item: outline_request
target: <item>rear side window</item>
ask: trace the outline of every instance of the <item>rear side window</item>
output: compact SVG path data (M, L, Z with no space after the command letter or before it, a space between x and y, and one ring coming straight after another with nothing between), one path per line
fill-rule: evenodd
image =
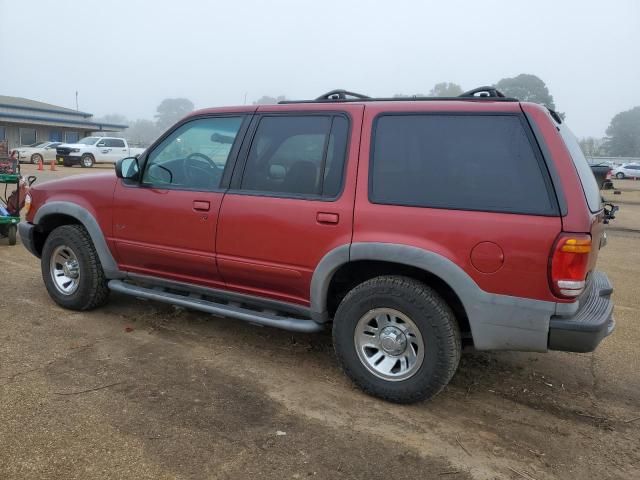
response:
M558 126L562 138L569 151L581 182L582 186L589 208L592 213L598 212L601 208L601 197L598 185L592 170L580 147L576 138L564 122Z
M293 116L266 116L261 119L252 142L241 183L241 190L252 191L281 196L298 196L334 198L339 194L342 182L348 134L348 122L345 117L336 115L297 115Z
M123 148L125 147L124 140L120 139L106 139L105 142L107 147L119 148Z
M370 177L370 200L375 203L466 210L490 211L540 215L557 215L557 204L552 194L548 175L533 147L519 116L513 115L480 115L412 114L408 115L385 115L378 118L374 127L372 162Z

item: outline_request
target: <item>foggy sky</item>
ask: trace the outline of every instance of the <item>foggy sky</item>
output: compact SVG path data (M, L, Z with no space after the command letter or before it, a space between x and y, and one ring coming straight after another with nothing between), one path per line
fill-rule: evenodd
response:
M421 1L293 1L102 0L0 0L0 94L25 97L75 109L75 90L79 91L79 109L99 116L119 112L131 120L152 117L159 102L166 97L187 97L198 107L244 104L265 95L310 98L335 88L344 88L373 96L390 96L396 93L427 93L436 82L451 81L469 89L522 73L536 74L546 82L560 111L567 112L567 122L578 136L601 136L615 113L640 105L640 0L631 0Z

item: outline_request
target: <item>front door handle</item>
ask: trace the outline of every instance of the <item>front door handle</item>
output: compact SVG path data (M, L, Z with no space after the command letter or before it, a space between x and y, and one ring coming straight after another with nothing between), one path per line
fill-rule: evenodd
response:
M338 224L339 222L339 216L337 213L319 212L317 214L317 222L323 224Z
M193 200L193 209L197 211L209 211L210 209L210 202L208 201L195 200L194 202Z

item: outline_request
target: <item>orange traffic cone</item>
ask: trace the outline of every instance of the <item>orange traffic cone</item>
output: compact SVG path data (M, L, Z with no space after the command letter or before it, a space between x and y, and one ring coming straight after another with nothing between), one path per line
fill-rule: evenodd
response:
M43 161L41 158L39 162L38 161L38 166L37 170L39 171L43 171L44 170L43 165Z
M52 171L56 171L55 164L55 160L52 160L50 166L50 170Z

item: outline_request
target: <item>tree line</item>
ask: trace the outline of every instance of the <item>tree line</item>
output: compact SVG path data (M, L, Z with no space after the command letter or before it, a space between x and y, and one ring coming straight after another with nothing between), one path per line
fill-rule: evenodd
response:
M604 138L586 137L578 140L586 156L611 156L640 157L640 105L613 116ZM194 109L194 104L186 98L166 98L158 106L153 120L139 119L131 122L128 129L120 133L133 145L148 146L165 130ZM553 97L544 81L535 75L529 74L521 74L514 77L504 78L492 85L506 96L517 98L522 101L544 104L552 110L557 111ZM439 82L432 87L426 96L439 97L455 97L461 95L464 90L460 85L452 82ZM275 96L264 95L251 103L255 105L274 104L286 99L285 95ZM111 114L98 119L108 123L127 123L127 118L118 114ZM416 96L423 97L424 93L406 94L398 93L393 96L397 98ZM564 119L565 113L557 112Z
M166 98L157 106L154 120L146 119L139 119L129 122L126 117L120 114L111 114L95 119L96 122L101 122L117 124L126 124L130 126L127 129L116 134L126 138L131 145L145 147L149 146L154 141L169 127L195 109L194 104L189 99L183 98Z

